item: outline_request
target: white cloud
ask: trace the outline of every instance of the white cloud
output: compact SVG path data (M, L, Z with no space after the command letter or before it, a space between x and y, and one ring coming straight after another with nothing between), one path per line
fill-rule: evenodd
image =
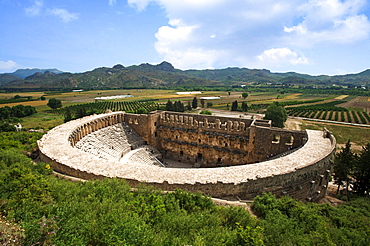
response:
M0 61L0 71L10 71L18 67L18 64L15 62L11 60L7 60L9 61Z
M74 20L77 20L79 14L75 13L71 13L64 9L56 8L52 8L54 9L50 9L48 12L52 15L59 17L63 22L67 23Z
M292 65L305 64L309 64L309 62L307 58L303 56L298 55L297 53L293 51L288 48L276 48L272 49L266 50L260 55L256 57L262 64L266 66L267 65L279 67L288 64Z
M25 9L26 14L30 16L36 16L40 15L40 13L43 7L43 1L37 0L34 3L34 5L30 7L26 8Z
M290 39L290 43L299 46L313 45L319 43L325 42L348 43L352 43L369 38L370 28L370 23L367 16L360 13L361 9L365 7L367 1L363 0L347 0L343 1L335 0L312 0L301 5L298 9L304 18L301 22L294 26L290 27L284 27L284 31L290 34L286 37Z
M208 49L200 47L196 45L189 45L194 36L194 31L199 27L195 26L178 26L172 27L166 26L162 26L156 34L157 41L155 45L155 48L160 55L166 60L171 61L175 67L186 68L211 68L215 62L222 56L224 52L217 50ZM181 24L175 20L170 23L175 24Z
M230 66L253 66L257 64L272 63L277 60L281 63L294 65L299 64L309 64L308 58L300 54L300 49L334 43L347 44L367 39L370 32L370 23L367 16L363 13L367 0L246 0L242 1L238 0L128 0L128 3L139 11L143 11L150 3L154 3L164 10L168 19L168 25L159 27L156 35L157 41L155 45L156 51L165 59L181 68L192 67L191 62L198 67L200 63L207 67ZM285 47L277 49L273 47Z
M147 6L152 0L129 0L127 1L130 6L134 7L139 11L140 11L144 10Z
M44 7L44 2L41 0L35 0L34 5L30 7L25 9L26 14L31 17L38 16L42 15L44 12L44 16L47 12L47 14L59 17L63 22L67 23L71 21L79 19L78 18L79 13L70 13L68 10L59 8L54 8L50 9ZM114 0L110 0L110 2L117 2Z

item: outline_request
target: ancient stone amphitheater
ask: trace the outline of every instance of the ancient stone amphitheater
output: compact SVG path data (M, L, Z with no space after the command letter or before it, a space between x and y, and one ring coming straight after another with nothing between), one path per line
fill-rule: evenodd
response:
M271 127L271 121L231 118L159 111L148 114L133 114L118 112L90 116L63 124L51 130L38 142L41 160L51 164L56 172L83 179L101 179L105 177L115 177L125 179L134 187L143 182L164 190L173 190L179 188L190 191L199 191L214 197L237 197L241 199L250 199L264 192L271 192L278 196L289 195L298 200L315 201L325 196L335 147L335 139L330 132L309 130L303 131L293 131ZM173 168L166 164L169 160L189 164L189 168Z

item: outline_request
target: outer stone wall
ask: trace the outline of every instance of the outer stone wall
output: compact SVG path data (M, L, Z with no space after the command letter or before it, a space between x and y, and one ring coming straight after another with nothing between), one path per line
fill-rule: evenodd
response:
M239 119L230 119L222 117L212 117L164 112L160 112L144 115L126 114L122 112L90 116L63 124L53 129L38 142L42 160L52 165L55 170L75 177L87 179L99 179L105 177L117 177L126 179L133 187L141 183L147 183L165 190L172 190L179 188L191 191L200 191L213 197L238 196L243 199L250 199L265 191L270 191L278 196L289 195L300 200L316 200L325 196L333 154L335 150L335 139L328 131L288 131L280 129L266 127L269 122L258 122ZM213 168L166 168L153 165L147 165L135 163L125 164L114 161L103 161L97 157L75 148L74 145L84 136L105 127L110 127L123 122L131 126L145 141L171 157L186 161L194 161L195 156L202 166L224 166ZM287 149L295 151L287 155ZM275 158L281 154L286 156ZM262 162L254 163L260 160L267 160Z

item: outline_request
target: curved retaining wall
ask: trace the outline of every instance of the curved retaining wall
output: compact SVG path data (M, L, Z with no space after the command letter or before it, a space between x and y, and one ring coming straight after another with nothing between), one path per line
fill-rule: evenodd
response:
M51 130L38 142L41 160L51 164L56 171L76 177L86 179L101 179L105 177L116 177L126 179L133 187L141 183L146 183L164 190L173 190L179 188L190 191L200 191L208 195L215 197L237 196L242 199L250 199L264 192L271 192L278 196L289 195L298 200L315 201L325 196L330 173L333 155L335 151L335 138L327 131L317 131L307 130L307 141L302 147L290 154L276 159L252 164L226 167L208 168L165 168L153 165L133 164L124 164L116 161L102 160L95 156L80 150L74 147L77 142L86 135L105 127L109 127L127 120L124 112L115 112L106 114L90 116L63 124ZM146 128L145 124L140 126Z

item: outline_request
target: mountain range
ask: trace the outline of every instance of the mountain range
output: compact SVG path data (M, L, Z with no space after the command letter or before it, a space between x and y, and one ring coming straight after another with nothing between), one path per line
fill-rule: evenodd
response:
M370 84L370 69L357 74L352 74L332 76L324 75L314 76L292 72L284 73L273 73L266 69L254 69L231 67L222 69L186 70L175 69L172 64L165 61L156 65L152 65L147 63L125 67L119 64L112 67L102 67L89 71L81 73L69 73L63 72L57 69L20 69L12 73L0 74L0 86L4 88L70 88L92 89L105 88L154 88L177 87L200 86L226 86L241 85L251 83L258 83L263 84L270 83L274 84L317 85L330 86L333 84L349 86L357 86Z

